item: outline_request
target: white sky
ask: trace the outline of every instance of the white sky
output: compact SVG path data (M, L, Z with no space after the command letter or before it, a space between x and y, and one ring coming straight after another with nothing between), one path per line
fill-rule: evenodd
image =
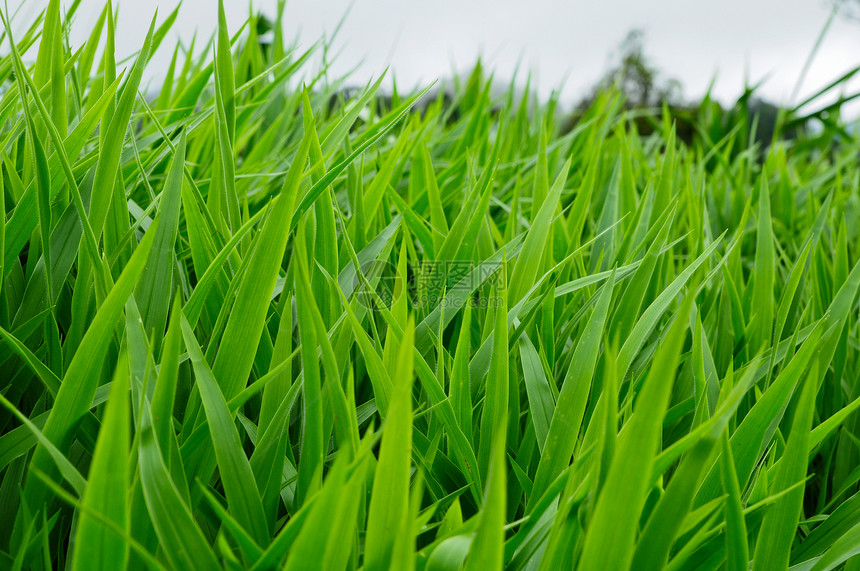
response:
M612 54L631 28L645 29L645 52L665 76L681 80L686 98L699 98L716 75L715 95L724 102L731 101L743 88L745 75L753 83L771 74L760 94L787 104L800 70L828 16L831 5L825 0L654 0L647 2L628 0L598 1L450 0L355 0L335 45L344 48L332 71L346 71L361 63L353 82L360 84L390 65L401 87L423 86L439 77L468 70L480 54L499 79L507 82L519 61L534 73L540 92L545 95L564 81L563 101L574 101L603 74ZM860 62L860 22L836 18L807 77L802 94L816 90ZM331 33L350 5L350 0L287 1L285 37L298 37L305 48L325 33ZM176 0L114 0L120 12L116 39L119 57L138 50L156 6L162 19L176 6ZM149 77L157 77L168 65L171 45L177 35L187 41L197 29L202 39L213 31L217 22L216 0L184 0L174 29L150 65ZM83 0L73 32L72 43L80 46L97 18L105 0ZM230 31L237 30L248 14L249 0L224 0ZM27 0L20 16L27 22L46 4L46 0ZM276 0L253 0L253 7L273 15Z

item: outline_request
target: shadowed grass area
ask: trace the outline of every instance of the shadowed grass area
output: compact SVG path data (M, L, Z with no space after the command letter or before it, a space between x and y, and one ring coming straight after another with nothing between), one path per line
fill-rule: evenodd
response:
M679 137L669 111L629 110L618 86L608 85L572 120L528 89L497 91L481 69L441 90L382 95L382 78L356 91L312 65L325 43L304 51L284 41L280 14L263 42L254 23L229 31L221 5L218 31L189 45L162 45L177 12L154 18L139 54L117 63L114 51L114 6L108 3L86 43L70 47L66 33L77 3L66 12L53 0L37 21L25 25L3 10L0 110L0 569L539 569L809 569L856 568L860 551L860 365L858 232L860 228L860 148L834 105L816 103L843 83L777 116L769 146L757 141L748 93L730 113L706 100L686 118L692 134ZM174 54L158 95L143 98L141 82L150 55L160 48Z

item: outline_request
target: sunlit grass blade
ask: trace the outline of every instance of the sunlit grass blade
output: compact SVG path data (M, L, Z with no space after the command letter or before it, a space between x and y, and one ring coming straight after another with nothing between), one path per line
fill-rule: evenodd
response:
M249 463L223 394L206 362L191 328L187 321L182 321L182 335L195 373L195 377L208 422L221 480L224 486L230 510L235 513L238 520L259 544L264 545L269 537L258 489Z
M183 131L170 167L160 203L161 218L153 246L153 251L147 262L143 276L135 290L135 296L147 333L154 334L154 350L158 351L167 320L168 307L172 298L175 243L180 219L181 187L185 162L186 136Z
M148 411L144 408L138 448L139 473L148 511L167 559L173 568L191 570L203 566L214 569L219 566L215 555L195 521L187 505L183 503L179 493L171 480L152 428L152 419Z
M412 348L414 336L414 325L410 322L406 327L398 356L394 388L390 412L382 429L383 433L368 512L365 552L365 565L369 567L387 568L393 561L396 541L399 531L407 525L412 437L412 414L411 391L413 376L413 365Z
M57 445L61 451L71 446L74 430L85 413L90 407L98 384L101 361L118 320L149 255L157 224L153 223L118 280L100 308L67 369L43 431L46 437ZM31 465L49 475L53 473L47 453L39 447L31 460ZM42 483L37 481L28 481L25 492L30 502L42 502L46 491Z
M774 566L787 567L789 562L791 547L799 520L802 514L803 488L794 488L768 508L758 535L753 562L753 569L768 569ZM806 378L798 397L794 415L783 455L779 463L776 475L772 485L776 493L787 489L806 477L809 432L812 424L815 404L815 397L818 390L817 375L817 367L813 366L812 371Z
M633 550L636 528L650 482L644 477L630 478L634 474L649 474L659 437L686 331L686 317L692 304L692 298L688 296L676 314L672 325L654 360L654 364L642 387L632 416L619 435L617 447L587 532L579 565L584 569L615 568L628 568L634 554Z
M598 301L585 329L580 337L576 350L572 357L562 385L547 436L547 441L534 479L533 498L539 498L548 484L554 480L569 463L577 442L577 437L592 384L592 379L597 361L599 348L612 296L615 281L614 273L602 288Z
M506 465L504 452L505 446L505 424L500 423L490 445L492 450L488 473L485 498L481 510L477 516L476 532L466 560L464 568L468 570L497 569L502 567L504 552L504 530L506 506Z
M129 457L131 417L129 407L129 374L127 358L120 358L111 388L111 392L105 411L83 498L83 505L116 524L117 528L126 533L129 529L129 512L127 502L130 480L130 466ZM113 569L126 567L129 547L126 541L90 515L88 511L83 511L79 516L76 544L72 561L72 569Z

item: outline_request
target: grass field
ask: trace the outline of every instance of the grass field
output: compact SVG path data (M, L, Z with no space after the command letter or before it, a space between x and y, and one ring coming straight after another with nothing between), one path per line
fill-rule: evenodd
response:
M85 44L69 46L66 33L74 13L55 0L35 23L5 19L0 68L0 452L0 568L5 569L501 569L860 569L860 324L857 300L860 283L860 148L833 106L816 97L780 114L775 140L759 141L745 101L728 111L705 99L695 114L693 140L678 137L670 114L626 109L621 92L607 88L573 121L528 89L497 92L485 71L449 84L450 100L420 92L381 97L381 77L344 102L348 79L326 75L327 44L299 50L278 33L261 43L255 25L228 31L223 14L214 37L186 46L164 44L176 13L159 15L138 54L126 61L115 60L113 8L109 3ZM172 50L173 60L154 93L140 82L154 50Z

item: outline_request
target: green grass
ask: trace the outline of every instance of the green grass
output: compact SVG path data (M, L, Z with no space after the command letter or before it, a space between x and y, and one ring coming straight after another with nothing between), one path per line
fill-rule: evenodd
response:
M834 105L820 103L842 80L782 114L774 141L758 142L746 95L728 111L705 98L694 115L692 140L677 137L671 113L626 108L621 92L608 88L572 119L528 89L497 92L481 68L447 86L453 101L419 92L382 96L382 76L345 102L340 92L351 80L328 75L328 43L301 50L278 34L262 45L255 24L229 30L221 7L217 32L190 45L162 45L177 12L153 19L145 43L130 60L116 61L113 8L108 4L84 45L69 45L67 32L76 10L54 0L34 23L4 14L0 84L0 569L477 569L860 569L860 241L860 148ZM147 61L157 49L174 54L157 93L142 84Z

